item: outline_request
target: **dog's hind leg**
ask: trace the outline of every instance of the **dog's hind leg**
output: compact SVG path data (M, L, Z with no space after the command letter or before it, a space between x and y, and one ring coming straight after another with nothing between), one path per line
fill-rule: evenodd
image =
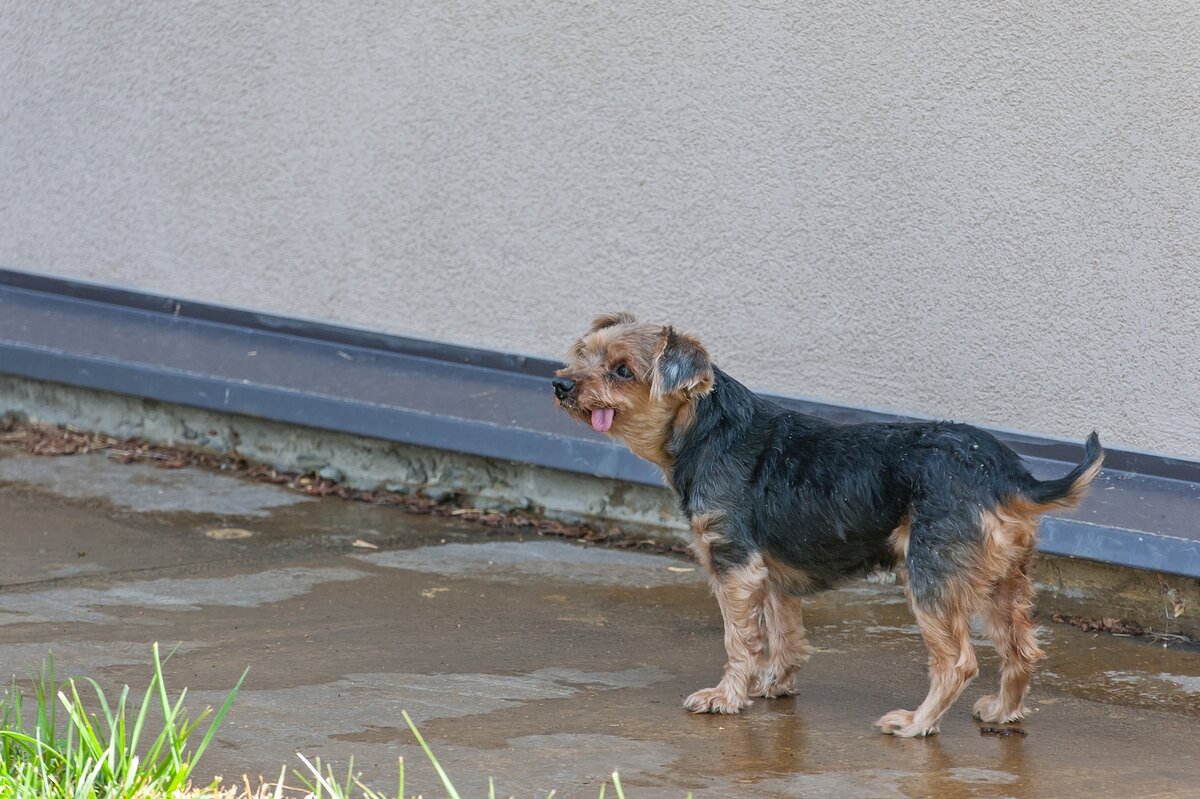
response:
M1024 700L1035 663L1044 655L1038 644L1030 613L1035 592L1028 572L1036 541L1038 518L1025 507L1001 505L982 514L982 525L985 535L984 556L979 560L989 584L984 613L985 629L993 641L1001 660L1000 693L983 697L974 706L974 717L990 723L1005 723L1023 718Z
M969 636L969 613L960 608L948 613L941 609L925 609L915 605L914 612L923 638L929 650L930 689L924 701L915 711L895 710L886 714L874 724L884 732L901 737L921 737L936 733L940 719L978 672L976 657Z
M766 698L789 696L795 693L795 679L797 671L808 660L810 651L803 624L800 597L791 595L772 585L764 594L759 620L761 632L766 642L765 656L760 661L751 695Z
M976 718L989 723L1005 723L1022 719L1025 712L1024 703L1035 662L1045 656L1038 644L1035 627L1029 617L1035 591L1028 573L1028 562L1032 555L1030 550L1007 576L994 585L987 599L987 607L984 619L986 629L994 643L1001 660L1001 676L999 694L983 696L975 704L973 713Z
M985 617L986 628L1001 658L1001 677L999 694L983 696L975 703L973 715L984 722L1005 723L1022 719L1025 713L1024 701L1035 664L1044 654L1038 645L1035 628L1030 619L1029 611L1032 603L1033 590L1028 576L1022 570L995 586L988 599L989 605Z
M955 503L932 514L920 514L916 508L911 512L908 539L905 543L909 601L929 654L930 687L926 698L915 711L894 710L874 722L883 732L902 737L918 737L937 733L940 719L978 673L977 661L970 639L970 617L987 585L977 567L983 535L978 518L962 504Z
M721 570L713 576L712 583L724 620L724 639L727 658L723 677L717 686L695 692L684 701L684 708L695 713L736 713L750 704L749 693L751 680L755 677L763 653L764 643L760 622L764 593L767 589L767 570L760 555L754 555L746 563Z

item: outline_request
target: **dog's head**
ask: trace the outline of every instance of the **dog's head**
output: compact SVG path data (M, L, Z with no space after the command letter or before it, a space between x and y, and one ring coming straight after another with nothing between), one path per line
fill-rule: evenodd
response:
M638 456L665 466L669 459L663 450L670 432L680 423L679 414L689 412L694 402L712 390L714 375L709 355L698 341L671 328L639 322L629 313L615 313L598 316L584 335L572 345L567 366L557 372L552 384L559 405L574 417L591 425L595 430L622 438Z

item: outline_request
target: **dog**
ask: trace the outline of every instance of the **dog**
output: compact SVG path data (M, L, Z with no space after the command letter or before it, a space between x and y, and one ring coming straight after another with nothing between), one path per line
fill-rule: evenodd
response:
M551 381L558 406L597 431L622 440L636 455L660 467L691 527L691 551L707 571L723 617L727 662L718 685L690 694L683 706L694 713L738 713L756 697L770 698L794 695L796 673L809 656L800 598L879 566L902 567L908 601L929 652L930 691L917 709L889 711L874 723L883 732L903 738L937 733L940 720L979 670L970 638L970 618L979 612L1002 661L999 691L976 702L973 716L987 723L1006 723L1021 720L1034 662L1043 657L1030 616L1034 593L1029 573L1040 513L1079 504L1105 456L1095 432L1086 440L1084 460L1062 479L1035 480L1016 453L982 429L950 422L836 424L784 408L754 393L713 365L701 342L668 326L643 323L627 312L600 315L570 349L568 363Z

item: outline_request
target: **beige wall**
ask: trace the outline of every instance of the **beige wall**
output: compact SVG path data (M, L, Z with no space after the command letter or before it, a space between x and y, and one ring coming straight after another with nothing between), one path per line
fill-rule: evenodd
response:
M901 2L493 3L480 0L190 3L9 0L0 16L0 264L382 330L542 355L559 355L595 311L626 307L699 333L725 368L756 386L800 396L979 422L1077 439L1096 426L1109 443L1200 458L1200 5L1176 0L1118 3Z

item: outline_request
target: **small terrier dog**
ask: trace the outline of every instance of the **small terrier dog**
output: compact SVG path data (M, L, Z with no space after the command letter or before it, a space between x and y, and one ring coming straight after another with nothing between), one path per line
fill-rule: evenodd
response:
M988 723L1020 720L1034 662L1043 656L1029 615L1035 591L1028 573L1041 513L1077 505L1103 464L1103 452L1095 432L1087 439L1085 460L1059 480L1039 481L1026 470L1018 455L987 432L967 425L944 422L837 424L786 409L755 394L713 365L700 341L666 327L641 322L625 312L599 316L570 350L569 362L552 381L559 406L596 430L621 439L634 453L661 468L692 528L692 553L707 571L723 617L727 660L719 685L693 693L683 704L691 712L738 713L755 698L794 695L796 671L809 657L799 598L879 565L904 566L907 598L929 652L930 691L917 710L893 710L874 722L883 732L906 738L937 733L939 721L978 671L970 636L970 616L980 611L1002 662L999 691L976 702L973 716Z

